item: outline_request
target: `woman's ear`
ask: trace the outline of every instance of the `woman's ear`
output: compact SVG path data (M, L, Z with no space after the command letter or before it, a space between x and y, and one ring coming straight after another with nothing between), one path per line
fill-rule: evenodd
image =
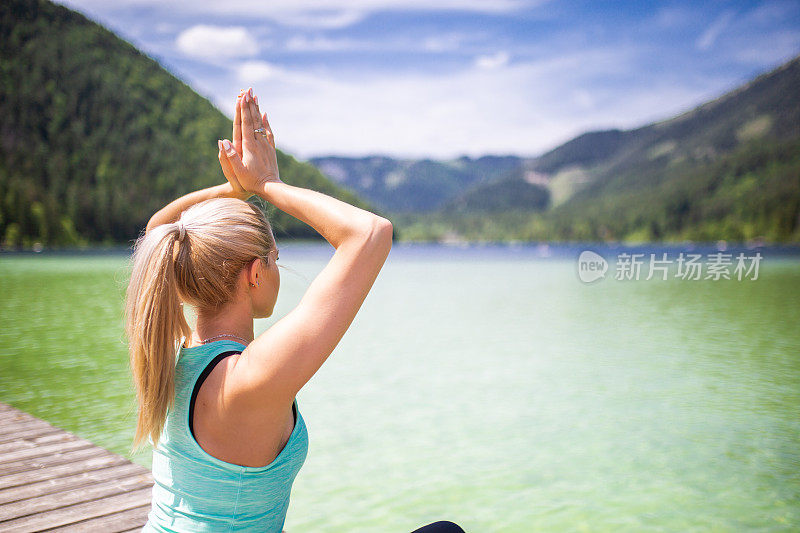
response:
M261 260L258 257L248 264L246 269L248 274L248 285L252 287L257 286L263 281L263 276L259 274Z

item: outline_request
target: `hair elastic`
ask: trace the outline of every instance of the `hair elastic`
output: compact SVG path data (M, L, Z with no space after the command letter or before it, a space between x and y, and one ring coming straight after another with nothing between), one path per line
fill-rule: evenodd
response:
M178 241L181 242L183 241L186 233L185 226L181 219L176 222L177 228L178 226L179 234Z

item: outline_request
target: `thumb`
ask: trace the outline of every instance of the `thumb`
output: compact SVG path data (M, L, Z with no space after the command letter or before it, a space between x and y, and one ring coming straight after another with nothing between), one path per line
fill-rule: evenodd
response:
M222 141L222 147L226 155L229 162L233 168L235 173L237 174L245 172L245 168L239 155L232 144L229 140L226 139Z

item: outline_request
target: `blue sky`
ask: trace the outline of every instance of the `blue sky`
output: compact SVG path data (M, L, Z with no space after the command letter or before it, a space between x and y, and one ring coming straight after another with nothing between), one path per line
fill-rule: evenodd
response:
M615 127L628 128L671 117L739 85L800 53L800 2L792 0L692 2L513 0L356 0L333 2L326 0L250 0L218 2L203 0L67 0L60 2L105 25L153 57L230 116L238 89L253 86L270 120L279 147L303 159L317 155L380 155L444 158L490 154L538 155L585 131Z

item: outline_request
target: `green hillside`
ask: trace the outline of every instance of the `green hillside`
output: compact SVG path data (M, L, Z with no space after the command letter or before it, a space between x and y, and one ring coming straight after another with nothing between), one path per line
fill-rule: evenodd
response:
M719 98L672 119L622 133L605 156L581 167L575 159L564 158L560 167L551 169L555 176L565 168L579 169L584 177L584 185L575 188L574 196L551 212L552 231L559 237L573 239L656 240L738 240L763 239L780 242L800 240L800 143L800 61L800 57ZM546 162L567 145L539 159Z
M557 179L560 173L566 170L578 170L587 176L584 197L593 197L601 190L651 187L653 177L645 177L685 163L700 165L718 161L753 141L764 143L782 142L800 137L800 58L798 57L776 69L755 79L741 87L675 118L627 131L615 130L585 134L539 157L533 165L533 169L550 175ZM576 194L585 188L579 187Z
M478 212L495 213L510 210L520 210L541 211L549 207L550 193L548 189L542 185L527 182L514 171L510 176L474 186L447 204L442 210L447 213L460 212Z
M127 242L136 237L154 211L178 195L224 181L217 159L217 139L231 136L231 122L209 102L128 43L78 13L46 1L4 0L0 5L0 203L0 240L5 246L56 245ZM287 183L313 188L366 208L356 196L329 181L313 167L279 151L280 174ZM269 210L277 235L317 236L311 228L284 213Z

